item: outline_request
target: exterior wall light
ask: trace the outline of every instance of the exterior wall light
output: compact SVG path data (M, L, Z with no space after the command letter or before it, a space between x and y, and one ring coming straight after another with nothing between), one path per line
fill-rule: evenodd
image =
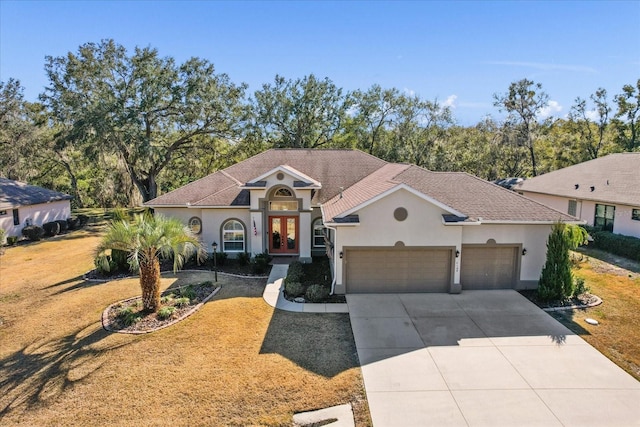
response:
M340 251L339 256L341 260L343 257L343 251Z
M457 251L456 249L455 256L457 259L460 255L460 251L458 250Z
M522 254L524 257L527 253L527 250L528 249L524 248L522 250Z

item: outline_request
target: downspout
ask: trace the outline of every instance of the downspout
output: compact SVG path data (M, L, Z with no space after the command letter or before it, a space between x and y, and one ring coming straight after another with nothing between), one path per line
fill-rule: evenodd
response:
M334 232L333 253L332 255L334 263L333 274L333 279L332 279L330 295L334 295L336 282L337 280L337 259L336 255L337 241L337 229L332 227L326 226L324 227Z

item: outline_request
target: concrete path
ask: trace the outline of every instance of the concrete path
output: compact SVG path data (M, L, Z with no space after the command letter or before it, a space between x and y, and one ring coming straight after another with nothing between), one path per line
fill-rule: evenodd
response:
M263 297L266 302L273 307L286 311L312 313L348 313L348 305L343 303L333 303L329 304L313 303L297 303L289 301L284 297L284 283L283 279L286 277L289 265L284 264L277 264L272 266L272 269L268 278L268 282L263 293Z
M356 345L362 368L366 391L374 427L404 426L640 426L640 383L580 338L516 292L509 291L466 291L459 295L433 294L348 295L347 300Z

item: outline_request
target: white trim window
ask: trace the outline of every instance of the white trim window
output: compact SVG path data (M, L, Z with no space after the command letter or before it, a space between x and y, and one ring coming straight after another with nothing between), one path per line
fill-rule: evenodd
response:
M321 218L317 218L313 223L313 248L324 248L327 235L327 230L324 226Z
M222 231L222 239L223 243L222 248L224 252L245 252L245 229L242 223L237 220L229 220L224 223Z

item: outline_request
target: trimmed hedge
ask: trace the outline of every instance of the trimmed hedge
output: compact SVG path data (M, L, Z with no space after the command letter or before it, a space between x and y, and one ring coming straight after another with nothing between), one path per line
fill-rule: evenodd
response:
M69 227L67 221L68 220L57 220L54 222L57 222L60 226L60 233L64 233L68 231Z
M622 256L632 260L640 261L640 239L634 237L617 234L606 231L591 231L590 234L593 239L593 246L616 255Z
M45 233L46 236L51 237L56 235L60 233L60 226L58 222L52 221L54 222L50 222L43 224L42 228L44 229Z
M44 229L42 227L34 225L30 225L32 226L27 226L22 229L22 235L26 237L28 239L32 241L39 241L44 237L45 233Z

